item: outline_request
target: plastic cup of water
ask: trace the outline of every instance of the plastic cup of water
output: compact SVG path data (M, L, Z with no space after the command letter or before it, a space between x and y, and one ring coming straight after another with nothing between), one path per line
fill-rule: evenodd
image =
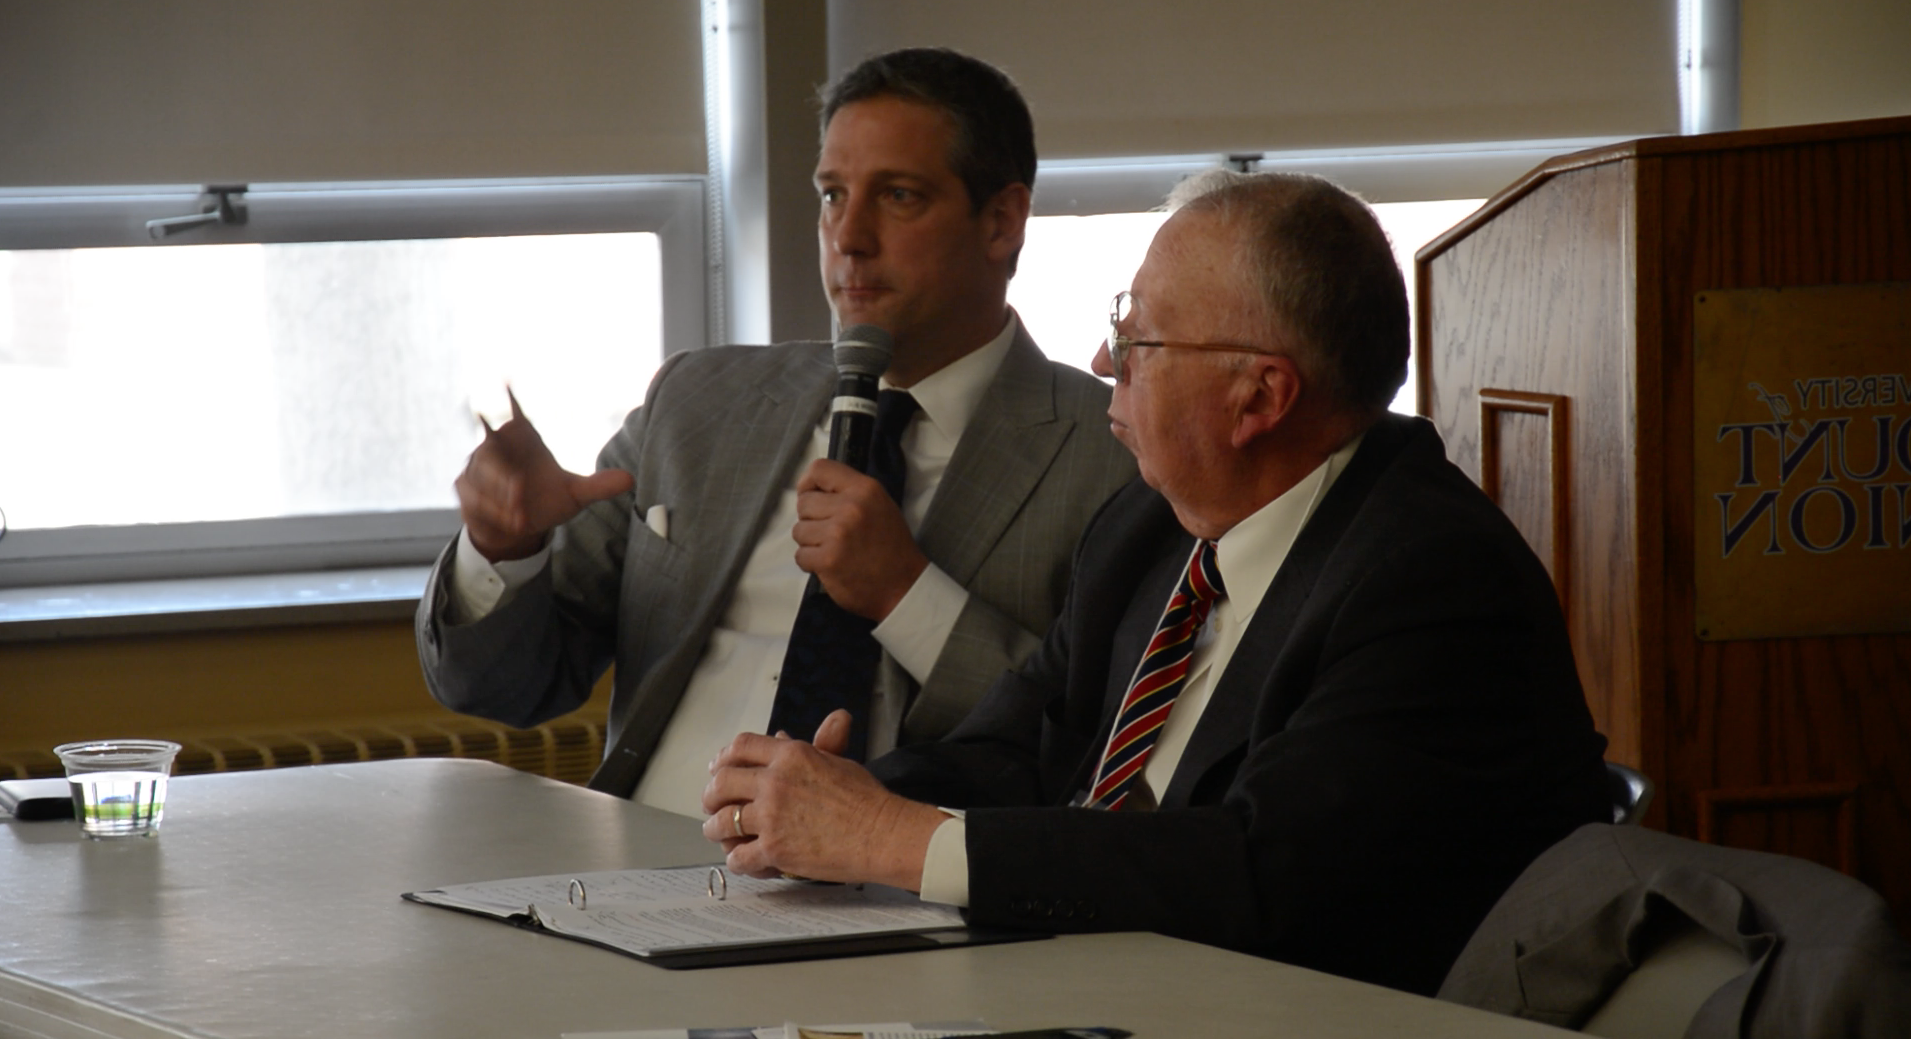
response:
M181 745L163 740L121 739L68 743L54 749L64 765L74 801L75 813L87 838L98 839L155 835L163 817L169 773Z

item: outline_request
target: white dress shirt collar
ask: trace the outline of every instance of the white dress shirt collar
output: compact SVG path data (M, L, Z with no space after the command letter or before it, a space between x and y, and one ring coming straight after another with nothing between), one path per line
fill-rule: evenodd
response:
M1343 446L1297 484L1232 527L1216 543L1216 559L1232 614L1242 618L1251 618L1299 534L1364 440L1364 433Z
M1019 317L1011 310L1001 331L984 345L920 380L908 390L920 406L922 419L935 426L938 433L951 444L959 440L982 400L1006 355L1019 327ZM885 377L880 384L882 389L895 389Z

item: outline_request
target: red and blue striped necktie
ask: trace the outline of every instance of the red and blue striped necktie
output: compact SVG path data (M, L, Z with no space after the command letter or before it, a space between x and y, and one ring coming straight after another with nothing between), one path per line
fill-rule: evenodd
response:
M1186 684L1194 642L1214 602L1225 595L1212 541L1198 540L1185 573L1170 600L1121 705L1109 742L1094 778L1086 804L1092 808L1119 809L1138 780L1177 696Z

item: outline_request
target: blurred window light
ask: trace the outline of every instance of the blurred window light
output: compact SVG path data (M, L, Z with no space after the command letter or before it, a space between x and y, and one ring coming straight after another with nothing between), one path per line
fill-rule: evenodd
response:
M1049 358L1087 370L1106 333L1108 302L1118 292L1129 287L1153 237L1168 215L1159 211L1075 216L1038 216L1030 219L1017 274L1010 286L1009 300ZM1406 282L1410 312L1414 300L1413 255L1420 248L1478 208L1483 199L1379 203L1372 207L1391 241ZM1414 366L1409 364L1408 379L1391 405L1394 411L1414 413L1415 391Z
M507 383L565 466L589 472L601 444L639 402L661 357L658 236L649 232L443 239L0 251L0 443L0 502L15 529L167 523L455 507L450 484L482 432L476 415L508 416Z

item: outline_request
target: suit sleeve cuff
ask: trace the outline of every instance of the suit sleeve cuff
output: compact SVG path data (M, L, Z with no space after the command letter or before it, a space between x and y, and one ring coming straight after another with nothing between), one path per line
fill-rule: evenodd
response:
M872 632L878 642L919 684L925 683L966 605L970 592L934 564L930 563L890 613Z
M969 905L968 863L966 851L966 824L963 818L953 814L933 832L925 857L922 875L921 898L926 901L960 907Z
M461 528L451 570L447 620L454 624L471 624L490 614L507 595L531 581L549 562L551 551L548 541L537 553L523 559L490 562L471 543L467 530Z

